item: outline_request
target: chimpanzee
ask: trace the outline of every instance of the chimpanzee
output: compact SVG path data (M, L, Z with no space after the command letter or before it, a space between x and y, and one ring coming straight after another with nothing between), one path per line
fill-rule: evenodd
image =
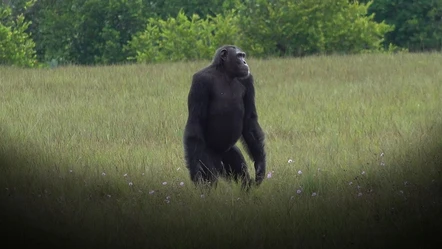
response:
M241 178L243 188L250 188L252 181L248 173L246 162L239 148L235 145L240 138L254 163L256 185L260 185L264 178L266 169L266 154L264 146L264 134L259 124L255 103L255 96L254 81L248 65L245 60L246 54L236 46L226 45L217 49L211 64L194 74L188 97L188 118L183 136L186 165L189 170L191 180L196 184L203 182L214 184L220 175L228 179L233 178L237 182Z

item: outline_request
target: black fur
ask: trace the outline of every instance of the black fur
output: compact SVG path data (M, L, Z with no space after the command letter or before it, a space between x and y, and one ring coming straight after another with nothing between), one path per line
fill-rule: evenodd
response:
M235 181L241 180L243 187L249 188L251 181L244 158L239 148L235 145L240 138L246 148L249 155L254 162L256 177L255 181L258 186L264 179L266 168L266 155L264 147L264 134L258 122L258 117L255 105L255 93L253 77L245 60L245 53L235 46L230 45L219 48L216 52L213 61L210 65L194 74L188 97L188 117L184 134L184 146L186 165L189 170L191 179L194 183L205 182L215 183L220 174L229 179L233 177Z

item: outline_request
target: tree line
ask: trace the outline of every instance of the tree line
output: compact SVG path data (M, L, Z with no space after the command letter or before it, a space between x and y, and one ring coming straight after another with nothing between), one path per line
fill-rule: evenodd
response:
M306 56L316 54L379 52L405 50L413 52L428 51L440 51L442 47L442 0L424 0L416 1L394 0L241 0L56 0L2 0L0 8L0 64L32 67L53 64L71 64L90 65L135 62L154 62L201 59L210 59L215 49L224 44L237 44L251 56L260 58L279 56Z

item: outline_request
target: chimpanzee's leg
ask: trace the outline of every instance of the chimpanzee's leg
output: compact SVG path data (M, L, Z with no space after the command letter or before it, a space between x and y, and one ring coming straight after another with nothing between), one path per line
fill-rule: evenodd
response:
M221 159L222 159L221 155L210 150L211 149L206 149L206 153L204 153L197 164L197 168L190 168L190 176L192 181L196 184L203 184L216 185L217 179L222 171Z
M244 157L241 152L237 146L234 146L228 151L222 154L222 160L224 167L224 171L225 175L229 180L231 176L237 183L240 179L242 182L242 187L249 189L251 181L248 171L247 165Z

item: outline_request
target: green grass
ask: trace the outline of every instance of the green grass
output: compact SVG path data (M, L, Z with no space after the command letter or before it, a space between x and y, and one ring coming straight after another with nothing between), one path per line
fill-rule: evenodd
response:
M436 230L442 228L442 176L441 171L442 151L442 54L397 54L317 57L294 59L249 60L256 82L256 99L259 121L266 134L269 179L248 194L241 193L240 186L222 181L216 189L204 195L193 187L184 164L182 141L183 130L187 116L187 95L192 74L209 62L94 67L71 67L52 69L30 69L0 68L0 184L3 222L8 221L10 233L19 238L13 243L50 243L61 247L61 243L68 243L79 249L84 244L104 248L271 248L391 248L407 246L426 248L431 240L441 242ZM19 237L19 231L31 234L25 239ZM250 172L254 176L253 163L248 159Z

